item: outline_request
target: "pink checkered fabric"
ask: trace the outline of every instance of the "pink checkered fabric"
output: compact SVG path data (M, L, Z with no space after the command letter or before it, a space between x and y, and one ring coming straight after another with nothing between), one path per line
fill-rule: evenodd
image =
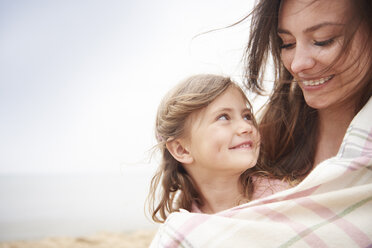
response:
M168 248L183 247L189 248L200 247L235 247L338 247L372 247L372 100L370 99L366 106L360 111L349 126L339 151L337 155L321 163L297 186L262 199L255 200L243 205L212 215L182 211L170 214L165 223L161 225L150 247L164 247Z

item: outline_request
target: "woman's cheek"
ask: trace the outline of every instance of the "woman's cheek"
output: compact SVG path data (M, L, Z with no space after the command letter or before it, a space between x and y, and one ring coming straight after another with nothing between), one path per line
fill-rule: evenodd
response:
M281 59L284 66L291 74L293 74L290 67L292 59L292 55L290 51L282 50L281 55Z

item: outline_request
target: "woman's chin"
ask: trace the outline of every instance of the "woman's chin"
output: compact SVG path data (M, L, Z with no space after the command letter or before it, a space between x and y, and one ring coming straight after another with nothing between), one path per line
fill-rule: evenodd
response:
M304 96L306 104L310 107L314 109L320 110L322 109L326 109L328 105L327 99L322 99L318 97L308 97Z

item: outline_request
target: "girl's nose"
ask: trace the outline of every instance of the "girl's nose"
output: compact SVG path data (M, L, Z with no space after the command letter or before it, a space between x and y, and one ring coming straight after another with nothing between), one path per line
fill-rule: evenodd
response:
M240 121L238 126L237 131L239 135L245 134L252 133L253 129L254 128L252 123L249 123L245 120L241 120L243 121Z
M298 45L293 49L295 49L293 58L291 64L291 69L293 73L297 74L306 70L314 67L315 63L314 55L313 55L311 50L308 48L304 47L300 45Z

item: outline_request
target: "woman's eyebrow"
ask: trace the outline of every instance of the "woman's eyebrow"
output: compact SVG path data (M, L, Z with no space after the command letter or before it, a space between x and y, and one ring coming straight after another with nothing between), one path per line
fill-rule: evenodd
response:
M289 31L284 29L278 28L277 33L280 34L291 34Z
M323 22L305 29L304 32L305 33L313 32L323 27L328 26L340 26L344 25L344 24L332 22Z
M341 23L329 22L322 22L324 23L320 23L305 29L303 32L306 33L314 32L315 31L326 26L340 26L345 25ZM278 29L278 34L291 34L291 32L285 29L279 28Z

